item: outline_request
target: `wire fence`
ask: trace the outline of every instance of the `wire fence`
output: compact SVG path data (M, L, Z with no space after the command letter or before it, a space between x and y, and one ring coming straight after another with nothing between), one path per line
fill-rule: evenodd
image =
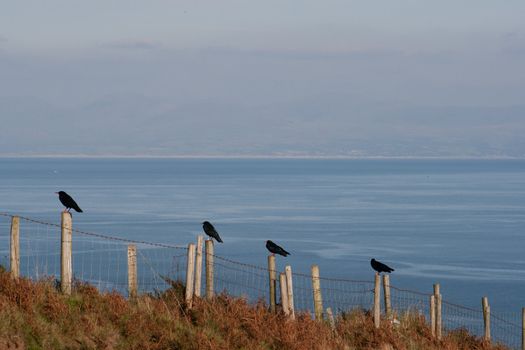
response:
M403 289L390 285L391 295L391 299L392 307L394 311L402 312L405 311L416 312L426 317L428 322L430 322L430 298L431 294L415 291Z
M160 243L132 240L73 229L72 255L73 259L73 279L90 283L102 291L115 291L128 296L128 286L127 245L132 244L137 247L137 278L139 293L159 292L170 288L172 281L185 281L188 249L184 247ZM44 278L60 278L61 225L20 217L20 275L36 280ZM269 279L267 267L239 262L214 254L214 293L225 292L233 296L241 296L252 302L269 301ZM330 307L336 315L356 309L372 310L374 303L374 281L369 281L321 277L320 281L324 308ZM462 328L479 337L484 335L483 313L481 309L470 308L442 300L442 321L445 332ZM492 340L517 349L521 346L522 329L520 312L496 312L491 309ZM426 317L430 323L430 294L401 288L390 285L392 312L398 315L407 312L415 312ZM296 312L314 312L312 280L311 275L293 271L294 304ZM0 213L0 265L7 268L10 264L10 231L11 215ZM280 304L280 290L277 282L277 303ZM206 290L206 279L202 278L202 290Z

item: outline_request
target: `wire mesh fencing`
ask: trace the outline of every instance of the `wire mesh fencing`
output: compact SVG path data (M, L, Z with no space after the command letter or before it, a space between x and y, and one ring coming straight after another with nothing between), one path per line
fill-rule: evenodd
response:
M73 279L95 285L101 292L116 291L128 297L128 245L136 246L137 284L139 293L152 293L168 289L174 281L186 283L188 248L159 243L131 240L113 236L73 229L72 258ZM20 217L19 240L19 268L21 276L35 280L50 278L59 281L61 273L61 225ZM248 264L213 254L213 293L226 293L232 296L242 297L251 302L263 301L269 304L270 294L268 267ZM336 315L358 309L369 311L374 309L374 281L319 277L324 309L330 307ZM479 337L485 334L482 308L471 308L442 300L442 322L445 332L462 328ZM517 349L521 346L522 333L521 312L501 313L493 309L490 314L492 340ZM393 317L410 311L424 316L430 324L430 294L401 288L390 285L390 301ZM314 316L314 293L311 275L293 271L293 295L295 312L307 312ZM0 213L0 264L6 268L10 266L10 228L12 216ZM280 271L276 271L276 303L282 305L279 277ZM206 280L204 271L201 277L201 295L205 296ZM382 315L386 312L383 299L381 303ZM204 261L201 269L206 270ZM204 251L202 257L207 259Z
M411 312L417 313L425 316L428 322L430 322L430 294L400 288L390 285L390 289L391 301L392 309L394 313ZM384 302L382 306L384 309Z
M323 304L324 309L330 307L335 315L340 314L354 309L369 310L373 307L373 295L374 283L369 281L342 279L319 277ZM313 276L299 273L294 273L293 278L293 283L294 295L297 295L297 299L296 306L298 310L306 310L310 311L314 310L312 279Z
M443 300L442 304L443 326L445 330L452 330L462 328L468 330L470 334L482 337L484 333L483 317L483 313L481 309L476 309L463 306L452 303Z
M73 238L71 251L73 280L90 283L102 292L116 291L124 295L128 295L128 246L133 245L137 247L137 279L139 292L161 291L170 287L170 280L184 280L186 272L186 254L187 248L156 243L131 240L73 229ZM28 218L20 217L19 222L19 272L21 276L35 280L46 278L52 278L59 279L61 272L61 225L44 222ZM0 264L5 267L10 266L10 223L4 220L0 224L1 233L0 256Z
M214 282L214 288L217 293L225 292L231 295L236 296L243 297L253 302L261 300L267 301L269 297L269 287L268 272L266 268L238 262L216 255L214 255L214 272L213 276Z
M500 312L491 314L491 321L493 329L493 339L495 342L510 346L517 349L521 346L523 348L525 344L521 342L524 341L522 331L522 316L520 313L510 312Z

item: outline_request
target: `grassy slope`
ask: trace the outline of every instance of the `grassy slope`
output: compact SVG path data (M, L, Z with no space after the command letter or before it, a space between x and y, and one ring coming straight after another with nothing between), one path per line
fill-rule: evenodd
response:
M35 283L25 279L14 281L5 271L0 271L0 348L55 349L256 349L463 349L505 349L501 347L489 347L463 331L457 331L448 335L441 343L431 340L430 331L421 318L415 316L403 317L400 325L394 326L385 321L379 330L374 329L371 317L363 312L354 312L338 319L335 333L327 324L314 321L307 315L299 315L297 321L289 321L281 314L268 313L263 304L249 305L242 299L221 295L211 302L197 300L192 310L188 310L183 306L182 287L177 286L159 296L142 296L135 302L129 302L119 294L100 294L92 285L76 284L73 295L66 297L57 292L53 281L42 281Z

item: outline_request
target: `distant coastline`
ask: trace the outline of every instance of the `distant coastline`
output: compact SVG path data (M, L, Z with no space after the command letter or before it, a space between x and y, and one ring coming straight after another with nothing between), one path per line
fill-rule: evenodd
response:
M397 159L404 160L474 160L525 160L525 157L505 156L408 156L360 156L338 155L147 155L139 154L133 155L111 154L98 155L84 154L36 154L32 155L24 154L0 154L0 159L24 158L27 159L41 159L50 158L65 159L69 158L74 159L320 159L318 160L326 159L371 160L375 159L380 160L393 160Z

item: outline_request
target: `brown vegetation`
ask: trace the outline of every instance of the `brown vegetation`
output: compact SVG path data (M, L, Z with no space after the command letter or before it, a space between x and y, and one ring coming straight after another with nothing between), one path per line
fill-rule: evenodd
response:
M25 349L302 349L405 349L409 350L456 349L505 349L504 347L490 346L461 330L450 333L442 342L432 341L429 329L421 316L411 315L402 316L399 324L394 325L385 320L380 330L374 328L372 318L365 312L355 311L337 318L334 332L327 323L313 321L308 314L299 314L296 321L290 321L282 314L271 314L262 302L252 306L241 298L234 298L223 294L211 301L197 300L191 310L184 308L182 286L178 285L159 295L143 295L133 302L116 293L100 293L90 285L76 283L72 296L64 296L57 291L54 280L34 282L25 279L13 280L6 271L0 271L0 348Z

